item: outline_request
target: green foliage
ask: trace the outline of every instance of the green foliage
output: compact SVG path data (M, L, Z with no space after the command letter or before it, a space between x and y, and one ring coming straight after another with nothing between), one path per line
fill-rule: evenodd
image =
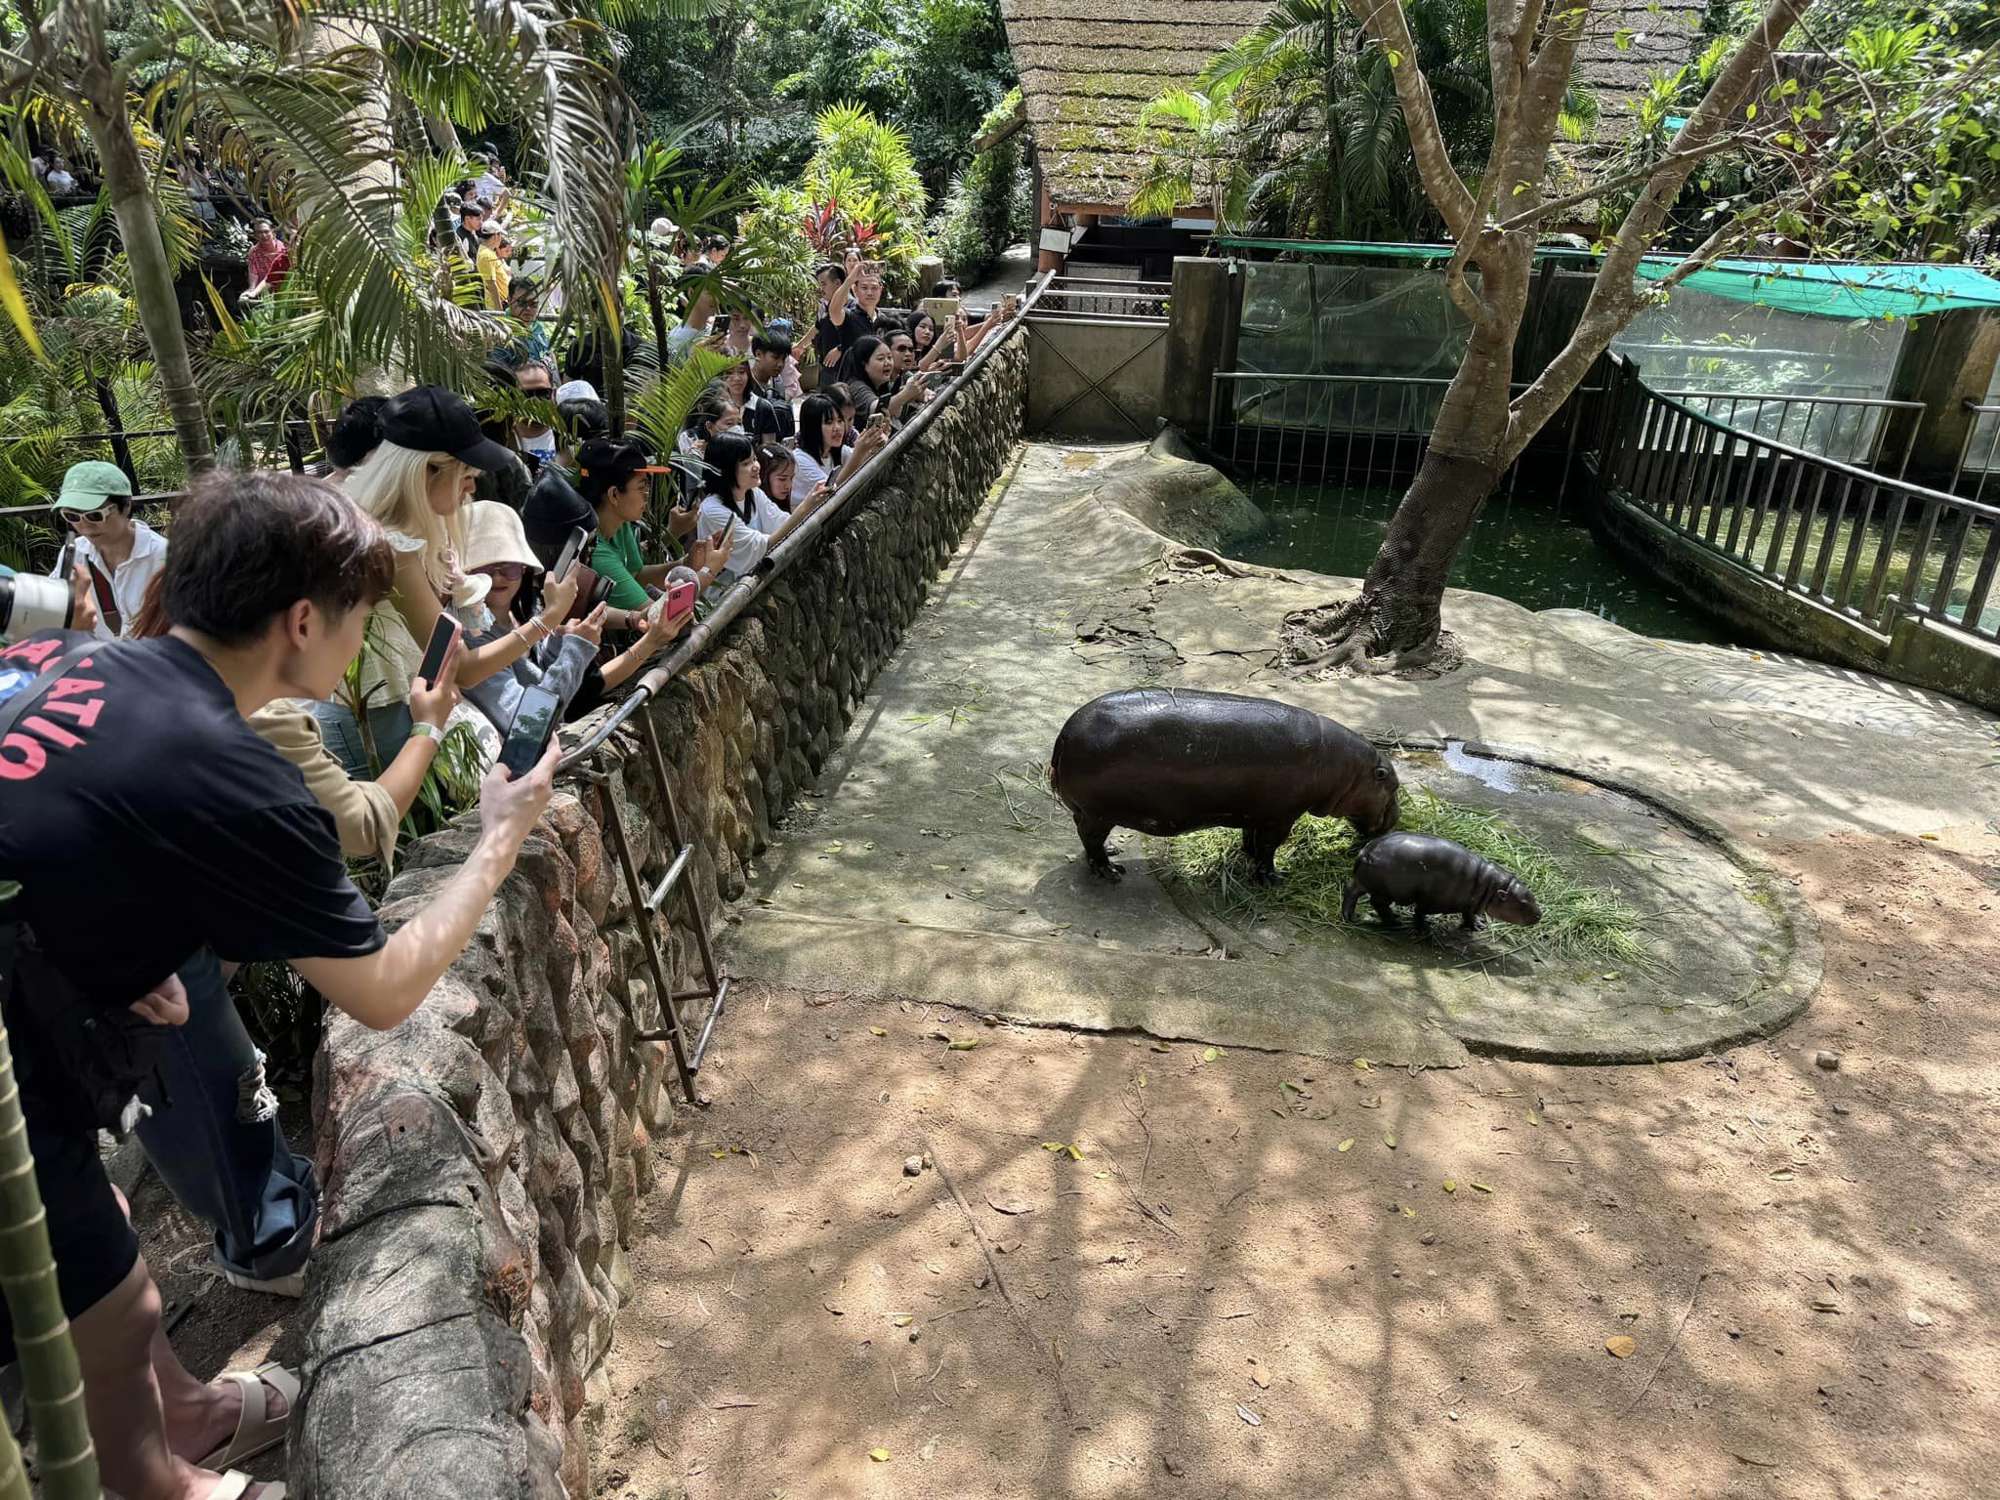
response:
M942 257L947 275L966 282L981 278L1016 237L1022 168L1022 134L1018 132L974 157L971 164L953 182L940 214L931 225L932 248ZM979 123L975 136L997 127L1020 107L1020 91L1014 89Z
M1156 155L1133 209L1153 217L1199 202L1222 210L1227 223L1297 237L1335 239L1434 239L1442 228L1418 181L1388 58L1363 35L1343 0L1279 0L1262 23L1212 60L1192 89L1171 92L1147 106L1136 129L1137 147ZM1461 172L1474 180L1483 169L1492 133L1492 98L1486 63L1486 0L1411 0L1403 7L1448 151ZM1582 139L1595 112L1591 98L1572 89L1562 123L1567 139Z
M852 100L905 133L928 192L938 196L969 159L968 145L978 121L1015 80L997 0L717 0L709 20L694 23L655 18L630 24L623 76L647 118L660 126L701 119L688 148L695 159L712 172L743 170L769 183L793 182L814 148L813 122L826 108Z
M1987 68L1983 47L2000 35L2000 26L1986 8L1961 0L1913 5L1882 0L1845 0L1811 13L1794 38L1824 43L1832 50L1831 65L1814 71L1783 68L1729 128L1745 138L1739 148L1704 159L1671 216L1662 246L1688 248L1726 223L1738 244L1759 236L1860 259L1957 259L1981 248L2000 215L2000 85ZM1612 170L1621 174L1651 165L1671 153L1682 122L1698 107L1748 21L1738 16L1735 28L1715 36L1703 53L1684 67L1654 80L1637 106L1637 126ZM1607 227L1631 205L1630 187L1599 205Z

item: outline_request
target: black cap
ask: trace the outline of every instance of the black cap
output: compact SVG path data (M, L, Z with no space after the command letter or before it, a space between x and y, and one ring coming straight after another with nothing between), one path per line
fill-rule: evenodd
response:
M584 442L576 452L578 472L584 477L594 479L606 489L621 487L638 473L665 474L673 472L669 466L655 465L643 445L628 439L598 438Z
M483 215L488 211L488 206L481 200L475 197L469 197L461 200L460 211L460 216L477 213Z
M416 451L445 453L477 469L491 473L506 467L511 456L507 448L483 436L477 415L463 398L439 386L415 387L390 399L379 414L383 440Z

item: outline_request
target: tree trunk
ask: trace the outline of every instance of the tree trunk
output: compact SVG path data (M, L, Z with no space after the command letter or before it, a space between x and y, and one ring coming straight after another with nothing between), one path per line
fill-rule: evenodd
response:
M127 259L133 296L190 479L214 466L214 446L205 406L195 381L170 260L159 226L158 213L122 89L109 67L91 66L80 81L84 120L93 142Z
M1441 631L1441 599L1453 562L1505 466L1503 451L1508 430L1512 347L1519 314L1509 321L1503 309L1492 325L1474 333L1442 403L1429 447L1389 524L1359 596L1334 611L1317 630L1325 636L1325 649L1297 666L1301 671L1336 665L1377 673L1422 666L1436 654ZM1488 284L1512 282L1506 267L1488 272Z

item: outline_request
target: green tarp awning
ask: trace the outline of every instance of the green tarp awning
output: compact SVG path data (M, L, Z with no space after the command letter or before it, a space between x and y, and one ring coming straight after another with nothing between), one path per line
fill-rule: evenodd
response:
M1845 319L1911 317L1958 308L2000 308L2000 281L1972 267L1955 264L1883 264L1727 259L1690 276L1681 285L1707 294L1803 314ZM1222 250L1257 249L1313 255L1365 256L1393 260L1428 262L1449 258L1449 246L1354 242L1325 242L1221 236L1212 242ZM1679 256L1647 256L1638 273L1643 280L1662 280L1679 264ZM1544 247L1537 256L1551 255L1588 264L1595 256L1563 247Z
M2000 307L2000 282L1967 265L1871 264L1726 260L1690 276L1680 284L1692 290L1794 312L1842 319L1912 317L1964 307ZM1657 280L1668 275L1678 262L1674 257L1647 258L1638 272L1642 279Z

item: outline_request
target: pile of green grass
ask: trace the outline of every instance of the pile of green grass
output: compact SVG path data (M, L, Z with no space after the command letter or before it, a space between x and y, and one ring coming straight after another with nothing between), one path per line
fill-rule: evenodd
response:
M1643 971L1659 970L1662 962L1645 934L1646 917L1615 893L1578 877L1566 862L1500 814L1448 802L1422 787L1401 790L1399 830L1445 837L1518 874L1534 893L1543 912L1541 923L1529 928L1490 921L1480 946L1490 957L1518 952L1547 962L1612 964ZM1282 883L1272 888L1253 883L1241 854L1242 835L1234 829L1206 829L1163 842L1169 873L1212 904L1226 921L1254 924L1276 918L1316 931L1375 930L1371 909L1364 900L1351 924L1340 920L1342 893L1353 869L1354 835L1345 820L1305 816L1275 858ZM1581 858L1611 852L1592 846ZM1408 911L1399 911L1407 931Z

